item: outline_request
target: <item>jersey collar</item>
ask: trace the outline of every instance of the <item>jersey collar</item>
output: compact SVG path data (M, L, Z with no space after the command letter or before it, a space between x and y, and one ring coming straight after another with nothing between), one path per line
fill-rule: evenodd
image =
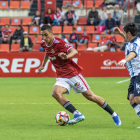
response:
M137 36L132 40L131 39L130 43L134 43L137 38Z
M54 36L53 39L53 40L51 45L49 46L46 44L46 41L45 43L47 47L50 47L51 47L54 42L55 38Z

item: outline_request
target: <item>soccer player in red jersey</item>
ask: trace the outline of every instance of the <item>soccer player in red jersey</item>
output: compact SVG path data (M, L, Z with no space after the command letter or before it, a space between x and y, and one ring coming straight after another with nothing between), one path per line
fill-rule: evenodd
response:
M91 90L86 81L81 74L82 68L75 63L71 58L72 58L79 53L78 52L68 44L64 41L58 38L53 37L52 28L48 25L43 25L41 28L41 32L43 40L42 40L41 44L44 49L45 49L45 55L44 60L41 67L38 69L38 73L41 73L45 66L45 65L49 58L56 70L57 76L56 82L53 88L52 95L65 109L74 114L74 118L67 123L70 124L74 124L79 122L85 119L85 116L76 109L67 98L62 95L64 94L69 94L72 87L74 89L75 93L82 93L83 96L89 100L96 103L111 115L115 123L115 125L121 125L121 121L117 113L114 112L104 99L94 94Z

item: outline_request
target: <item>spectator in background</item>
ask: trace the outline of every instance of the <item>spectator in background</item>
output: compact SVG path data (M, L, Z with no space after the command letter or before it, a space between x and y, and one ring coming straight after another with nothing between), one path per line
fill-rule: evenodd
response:
M140 0L135 0L135 4L138 12L139 15L140 13Z
M117 48L120 48L116 42L115 34L113 33L112 32L111 37L108 43L109 45L110 50L111 52L115 52Z
M104 31L103 33L102 31L101 35L101 39L99 43L99 46L93 49L94 52L99 52L97 51L103 52L107 50L108 50L108 40Z
M53 24L54 20L54 14L52 12L51 8L48 8L48 9L43 19L43 24L48 24L49 25Z
M0 26L0 44L2 44L2 28Z
M119 5L123 5L123 1L125 0L115 0L115 2Z
M116 26L117 24L118 28L121 24L121 16L119 12L119 10L117 6L115 6L115 8L114 12L113 17L116 22Z
M127 15L128 5L128 0L126 0L124 4L122 9L124 13L124 15ZM133 4L133 0L129 0L130 2L130 6L134 5Z
M33 22L29 23L31 25L35 25L39 26L41 23L41 16L39 11L36 11L36 14L34 18L33 17Z
M108 8L113 8L117 3L116 4L115 0L105 0L105 4L107 7Z
M2 43L6 43L10 44L10 41L12 36L12 32L9 28L9 24L8 26L6 23L5 28L2 32Z
M83 43L86 45L88 42L90 38L89 34L88 34L86 29L82 30L85 32L81 35L81 38L79 42L79 46L82 42Z
M62 8L57 7L56 10L56 14L54 15L54 19L55 19L53 23L54 26L60 26L60 24L64 22L64 14L61 9Z
M111 34L113 31L114 27L116 27L116 23L114 19L112 18L111 17L111 13L108 13L108 18L105 22L105 33L107 34Z
M78 42L78 34L76 32L76 28L73 28L73 32L74 33L70 34L70 37L69 42L72 43L76 43L77 46Z
M21 25L18 25L16 30L15 31L13 35L12 44L17 44L15 43L20 44L21 40L21 39L23 36L23 29Z
M103 9L100 15L100 19L101 19L99 26L105 26L105 22L108 17L108 15L109 11L107 11L107 7L103 7Z
M69 43L66 37L65 36L65 35L60 34L59 33L57 37L63 40L67 43Z
M28 33L27 32L23 32L23 38L21 40L20 48L20 52L29 51L27 52L32 52L32 48L33 44L31 39L32 38L28 37Z
M64 21L64 26L66 26L70 24L75 25L73 26L77 26L78 21L79 17L77 13L73 10L72 11L72 6L70 6L69 5L68 10L65 14L66 21Z
M98 11L96 11L95 7L92 7L92 8L88 15L87 25L92 25L97 26L99 22Z

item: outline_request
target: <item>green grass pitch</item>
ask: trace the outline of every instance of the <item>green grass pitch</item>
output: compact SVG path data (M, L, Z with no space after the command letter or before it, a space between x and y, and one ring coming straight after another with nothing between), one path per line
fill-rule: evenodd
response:
M128 81L118 84L116 82L128 79L128 77L123 78L86 78L87 81L94 93L104 98L110 105L120 116L122 122L122 126L115 126L113 121L110 115L94 103L87 100L80 94L75 94L73 90L71 91L70 95L65 95L73 104L77 109L85 115L86 119L82 122L75 125L58 126L55 121L55 116L57 112L62 111L67 111L61 106L57 102L51 95L53 86L55 82L55 78L0 78L0 140L140 140L140 129L136 129L140 124L140 118L136 114L132 107L129 105L129 101L127 99L127 93L128 87L130 82ZM69 113L72 120L73 114Z

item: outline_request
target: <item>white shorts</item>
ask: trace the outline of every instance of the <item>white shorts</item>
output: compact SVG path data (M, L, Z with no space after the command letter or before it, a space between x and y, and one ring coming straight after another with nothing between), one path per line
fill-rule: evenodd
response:
M81 74L78 74L78 75L71 78L57 78L56 81L55 85L57 85L63 87L67 89L67 92L64 94L69 94L71 89L72 88L73 88L75 93L82 93L89 89L90 89L90 88L86 81Z

